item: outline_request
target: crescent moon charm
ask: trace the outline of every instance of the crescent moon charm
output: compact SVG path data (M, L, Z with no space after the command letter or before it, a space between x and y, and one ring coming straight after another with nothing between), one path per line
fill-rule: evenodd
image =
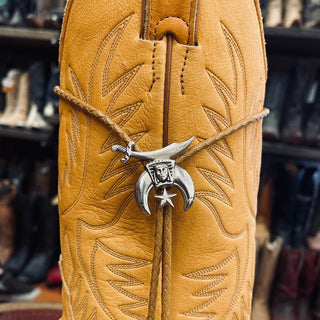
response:
M193 139L193 137L182 143L174 143L162 149L148 152L136 152L131 150L134 146L134 142L130 142L127 148L117 145L112 146L112 151L122 152L125 156L121 161L124 163L129 161L130 157L133 157L146 160L154 160L145 166L146 171L142 173L137 182L135 188L135 198L140 209L150 215L152 214L149 206L149 196L153 187L159 192L154 197L160 201L159 208L168 205L174 207L172 200L177 194L168 194L168 188L175 186L180 190L184 200L184 210L187 211L193 203L195 198L195 189L192 179L187 171L176 165L175 161L170 158L177 155L189 147Z

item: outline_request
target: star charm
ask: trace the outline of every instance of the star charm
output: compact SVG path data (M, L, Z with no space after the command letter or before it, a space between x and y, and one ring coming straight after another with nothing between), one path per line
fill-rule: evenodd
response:
M174 207L173 203L171 199L172 198L176 196L178 194L168 194L166 188L163 188L163 193L162 195L158 195L154 196L156 198L161 200L159 207L161 208L168 203L170 205L173 207Z

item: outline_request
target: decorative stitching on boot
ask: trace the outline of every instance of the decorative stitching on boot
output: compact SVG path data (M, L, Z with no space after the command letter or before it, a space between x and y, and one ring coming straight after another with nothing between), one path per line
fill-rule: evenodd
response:
M91 256L90 262L91 268L91 272L93 279L93 283L95 287L99 290L97 284L95 271L93 267L95 265L94 261L98 249L109 255L122 261L122 264L107 264L106 268L110 270L116 277L120 277L125 280L106 280L107 283L122 295L123 295L136 302L128 304L119 305L118 307L123 313L136 319L143 320L145 318L135 314L130 311L130 309L134 309L142 307L148 305L148 300L130 292L125 289L125 287L134 287L144 285L144 283L138 279L121 270L132 270L141 268L149 265L152 263L150 261L139 258L121 254L112 250L100 241L96 240Z
M239 250L235 249L232 254L227 257L226 259L214 266L206 268L185 274L183 276L189 279L199 281L205 281L212 280L212 282L200 290L191 295L195 297L203 298L208 297L209 300L202 303L198 306L188 311L181 313L182 315L187 316L191 316L196 318L201 317L201 318L214 319L216 312L203 312L201 311L209 306L223 295L228 288L219 288L219 286L223 284L230 276L227 274L211 274L222 269L227 266L235 260L237 270L236 274L238 274L240 267L240 263L238 251ZM237 275L236 277L235 282L238 283ZM211 289L216 288L216 291Z
M152 55L152 70L153 74L152 79L152 83L150 87L149 92L151 92L156 81L160 79L160 77L157 77L156 79L155 66L155 58L156 46L157 42L155 40L154 45L154 47Z
M184 73L187 61L188 54L189 52L189 48L187 48L186 51L185 58L184 56L184 61L180 77L181 93L183 95L185 94L184 83Z
M115 48L120 40L121 37L124 31L127 26L133 15L134 14L132 14L125 18L112 29L102 42L99 47L94 60L92 64L90 73L89 77L88 88L88 102L91 103L92 97L92 91L94 75L99 61L104 49L108 43L111 38L116 34L116 38L111 48L108 58L107 63L105 68L108 68L108 64L110 59L112 60Z

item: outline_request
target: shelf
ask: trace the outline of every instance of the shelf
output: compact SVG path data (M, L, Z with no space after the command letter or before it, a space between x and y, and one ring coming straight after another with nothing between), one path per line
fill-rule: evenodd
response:
M315 161L319 161L320 163L320 149L309 147L302 146L292 145L281 143L267 141L263 141L263 154L268 155L273 155L286 157L295 159L304 160Z
M8 127L0 126L0 137L6 138L10 138L40 142L47 142L51 136L52 132L48 130L49 131L43 131L30 129L20 128L12 128Z
M5 44L12 44L17 45L23 47L28 46L26 47L34 46L57 47L59 42L60 31L56 30L37 29L19 28L0 26L0 44L5 41Z
M267 50L268 53L283 53L291 55L294 54L305 54L318 56L320 52L320 29L291 28L277 27L273 28L267 27L265 29L265 35Z

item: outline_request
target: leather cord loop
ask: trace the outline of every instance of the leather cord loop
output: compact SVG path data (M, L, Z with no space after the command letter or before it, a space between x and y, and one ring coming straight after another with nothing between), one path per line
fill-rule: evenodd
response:
M184 152L183 154L176 158L177 165L209 146L216 142L221 140L234 133L252 124L261 120L267 116L270 112L268 108L263 108L263 110L257 114L251 115L244 119L234 124L218 134L209 138ZM127 144L131 141L130 137L126 134L124 130L115 123L106 115L92 106L82 101L71 94L64 91L57 86L54 88L54 92L62 99L68 102L73 106L79 107L82 110L87 114L94 117L105 124ZM135 150L140 151L137 145L135 145Z

